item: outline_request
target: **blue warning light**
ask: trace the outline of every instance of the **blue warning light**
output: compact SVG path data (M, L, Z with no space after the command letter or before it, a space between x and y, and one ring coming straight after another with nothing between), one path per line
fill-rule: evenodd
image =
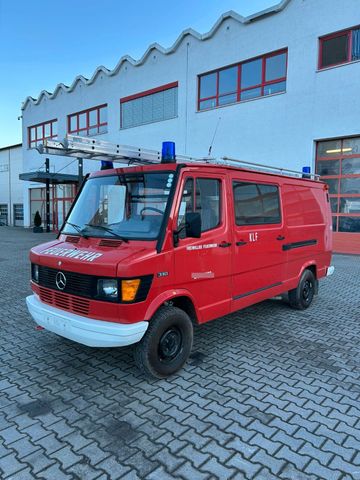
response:
M175 146L175 142L167 141L166 141L162 143L162 163L175 163L176 161Z
M311 177L311 167L309 166L303 166L302 169L302 178L306 178L310 179Z
M111 161L101 161L101 170L106 170L115 168L113 166L113 162Z

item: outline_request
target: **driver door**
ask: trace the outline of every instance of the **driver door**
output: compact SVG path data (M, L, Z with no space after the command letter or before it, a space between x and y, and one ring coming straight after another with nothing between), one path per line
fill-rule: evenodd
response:
M181 188L181 195L177 207L177 214L175 220L175 229L180 230L177 246L174 246L174 253L176 284L180 288L187 289L193 297L200 314L199 322L204 322L230 313L230 275L232 250L231 245L231 233L228 221L226 197L226 176L207 174L192 175L185 173L182 179ZM187 238L185 230L185 212L199 212L202 220L201 238Z

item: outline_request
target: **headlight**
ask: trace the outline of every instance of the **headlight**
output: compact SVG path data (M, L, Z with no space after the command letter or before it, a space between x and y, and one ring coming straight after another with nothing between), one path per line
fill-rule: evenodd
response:
M97 285L97 292L98 296L107 299L117 300L118 298L118 280L116 279L99 279Z
M32 265L32 280L37 283L39 283L39 265L33 264Z

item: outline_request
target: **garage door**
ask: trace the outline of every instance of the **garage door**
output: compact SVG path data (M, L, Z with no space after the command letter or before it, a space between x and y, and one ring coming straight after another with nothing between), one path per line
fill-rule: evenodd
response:
M15 204L13 205L14 211L14 226L23 226L24 222L23 204Z
M334 251L342 253L353 253L360 254L360 137L352 137L318 142L317 146L316 165L316 171L329 186L329 191L331 203L334 238Z
M3 225L8 225L8 205L6 204L0 204L0 226Z

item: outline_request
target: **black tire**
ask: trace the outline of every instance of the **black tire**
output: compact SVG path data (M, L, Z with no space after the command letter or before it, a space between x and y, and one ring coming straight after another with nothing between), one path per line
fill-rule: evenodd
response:
M307 269L306 269L301 276L299 283L297 288L289 291L288 295L290 306L295 309L302 310L307 309L311 304L313 300L314 296L316 292L316 280L312 271Z
M151 320L148 328L142 340L134 346L134 356L135 362L140 370L150 376L157 378L165 378L173 374L182 368L189 356L192 348L193 338L193 325L188 315L182 310L176 307L164 306L159 309Z

